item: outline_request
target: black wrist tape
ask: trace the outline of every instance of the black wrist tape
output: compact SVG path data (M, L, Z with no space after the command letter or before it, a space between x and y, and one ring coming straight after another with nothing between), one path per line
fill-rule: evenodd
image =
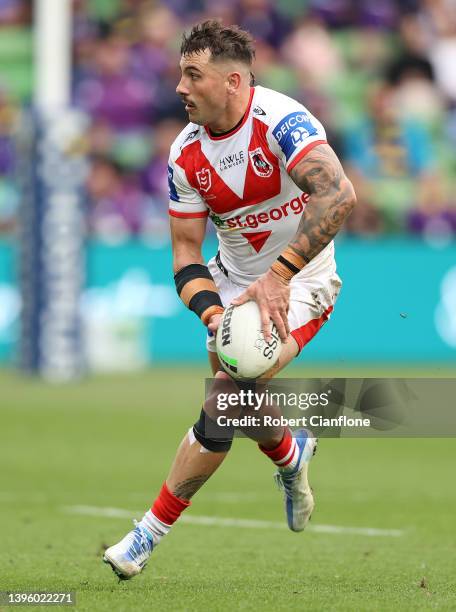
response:
M189 309L196 313L199 319L207 309L212 306L219 306L223 308L220 296L216 290L216 286L210 273L206 265L199 264L191 264L178 271L174 276L177 292ZM191 282L193 283L188 290L183 293L184 287ZM192 281L201 281L196 283Z
M300 273L300 269L288 260L281 255L276 259L285 266L294 274Z
M209 307L214 305L223 307L223 305L220 296L217 292L213 291L209 291L203 290L195 294L191 299L189 303L189 309L196 313L199 318L201 318L201 316Z

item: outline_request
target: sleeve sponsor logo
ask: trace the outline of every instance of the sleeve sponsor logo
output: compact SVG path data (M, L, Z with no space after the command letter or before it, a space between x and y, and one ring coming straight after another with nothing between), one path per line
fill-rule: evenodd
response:
M177 192L176 186L174 182L173 175L174 171L172 167L168 164L168 180L169 196L170 200L177 202L179 201L179 198Z
M272 132L274 137L277 141L285 155L287 162L293 154L308 138L317 134L317 129L312 123L308 115L304 112L298 111L289 114L279 122Z

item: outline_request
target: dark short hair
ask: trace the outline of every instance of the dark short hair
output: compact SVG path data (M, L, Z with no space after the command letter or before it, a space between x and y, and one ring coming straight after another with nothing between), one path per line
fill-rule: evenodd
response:
M241 61L251 67L255 55L255 51L253 38L250 33L240 28L236 25L224 26L216 20L208 20L194 26L189 33L184 33L181 46L181 55L188 55L202 52L206 49L210 50L211 54L211 59L215 61L225 59Z

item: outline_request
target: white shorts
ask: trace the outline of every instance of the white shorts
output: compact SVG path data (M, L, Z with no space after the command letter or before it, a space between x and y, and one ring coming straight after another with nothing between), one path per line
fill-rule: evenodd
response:
M337 274L334 263L320 270L313 276L302 278L299 273L290 282L290 304L288 318L291 334L295 339L299 347L299 351L313 338L325 322L329 319L342 284L341 280ZM232 300L245 291L246 287L235 283L222 273L214 258L209 261L208 266L219 292L223 304L226 308ZM207 349L212 352L216 352L215 335L208 330L207 341Z

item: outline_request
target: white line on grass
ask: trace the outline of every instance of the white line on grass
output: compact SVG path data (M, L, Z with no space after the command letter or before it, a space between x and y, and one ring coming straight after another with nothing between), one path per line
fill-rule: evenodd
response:
M233 518L226 518L205 516L183 515L180 520L184 523L198 525L241 528L262 529L287 529L285 523L261 520L257 520ZM358 535L375 537L377 536L398 537L403 535L403 530L395 529L382 529L366 527L353 527L330 525L317 525L308 525L306 531L317 533ZM139 516L142 512L136 512L118 508L89 506L85 505L75 505L73 506L65 506L61 509L67 513L110 518L131 518L135 516Z

